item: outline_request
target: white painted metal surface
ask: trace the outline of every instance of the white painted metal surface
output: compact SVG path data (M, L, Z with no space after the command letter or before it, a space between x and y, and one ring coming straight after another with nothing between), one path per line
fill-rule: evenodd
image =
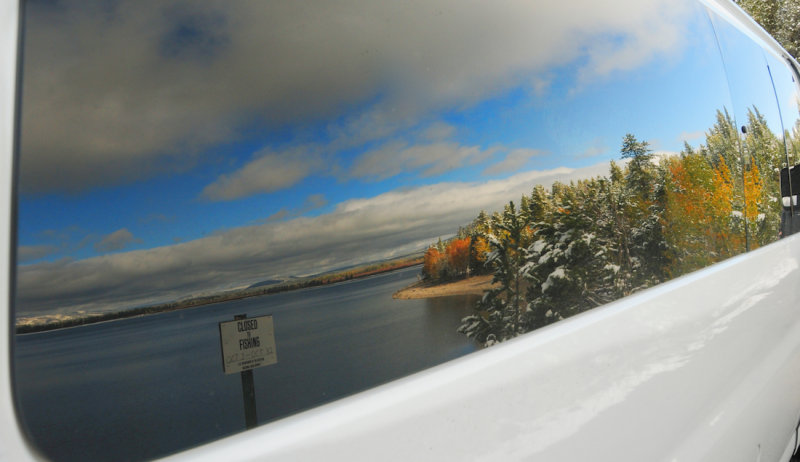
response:
M10 334L12 330L10 323L9 301L11 296L10 285L11 238L12 192L12 156L14 145L15 96L17 61L17 44L19 7L16 1L1 1L0 6L0 282L0 310L3 314L0 318L0 365L0 433L0 460L19 461L33 459L33 452L26 446L15 416L12 398Z
M791 238L536 332L380 388L177 456L174 460L216 460L233 452L243 460L319 460L333 455L342 460L463 460L752 461L786 460L800 411L800 314L800 238Z
M794 434L800 411L800 237L793 237L503 344L355 396L174 456L172 460L456 460L498 460L763 461L787 460L796 442ZM0 2L0 201L0 282L1 309L8 314L12 139L18 7L14 1ZM18 461L36 458L26 445L13 413L9 338L2 339L0 351L0 460ZM5 336L10 334L9 316L0 316L0 328ZM735 8L724 6L730 19L742 19Z

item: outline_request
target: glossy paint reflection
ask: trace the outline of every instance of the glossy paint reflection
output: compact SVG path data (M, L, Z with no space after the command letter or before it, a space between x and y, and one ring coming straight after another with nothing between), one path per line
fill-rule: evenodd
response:
M392 293L415 280L417 267L349 283L150 316L23 336L17 341L17 368L18 392L24 411L24 421L36 443L49 458L61 460L137 460L158 457L242 430L244 424L239 376L222 374L217 323L245 311L250 317L268 312L274 316L279 363L254 371L259 419L262 424L360 391L475 351L476 345L454 330L459 320L471 311L473 300L463 297L448 297L435 300L391 300Z
M417 251L472 219L481 209L496 210L535 185L606 174L608 160L618 158L620 139L631 132L662 155L678 153L685 143L698 144L719 110L730 107L724 74L704 10L689 1L587 6L582 15L520 2L488 9L477 6L452 11L445 3L412 11L376 5L351 18L335 7L313 13L267 4L255 9L197 5L191 14L170 7L120 3L106 12L93 5L32 3L26 25L26 85L23 105L18 317L58 316L123 308L312 273ZM476 25L503 24L502 33L473 35ZM289 26L250 28L258 20L276 17ZM271 44L252 55L243 54L265 33ZM319 51L317 37L340 44L331 54ZM121 40L129 44L125 59L110 59ZM88 40L80 31L104 31L105 41ZM424 28L413 41L392 31ZM435 30L454 31L454 40L439 41ZM86 63L78 69L68 64L79 57ZM542 34L546 34L548 47L538 47Z
M258 414L274 420L474 351L476 345L455 331L479 297L398 301L390 294L416 281L419 267L358 279L421 256L430 245L452 237L483 211L497 212L535 187L610 176L610 161L618 161L617 187L630 159L620 160L623 139L646 142L651 196L639 202L638 212L668 209L686 222L650 219L651 229L671 227L678 239L663 238L656 257L674 262L649 280L615 291L621 296L778 239L779 208L774 172L787 155L782 139L797 123L796 83L775 58L695 1L584 2L580 5L516 1L468 4L443 0L417 4L352 1L326 5L277 2L55 2L31 0L26 8L21 133L15 316L19 325L36 326L145 307L190 309L18 338L17 383L25 421L48 455L80 458L114 453L114 443L140 458L158 455L236 431L236 417L213 418L236 393L217 370L216 323L242 311L274 309L280 365L254 372L282 392L260 397ZM619 384L585 382L586 405L528 416L529 423L546 434L565 430L548 422L574 421L587 426L642 385L683 366L694 351L677 352L674 336L641 348L635 368L615 363ZM553 367L540 386L556 392L570 376L568 349L553 353ZM181 411L191 432L168 442L155 430L172 426ZM531 450L558 446L568 433L541 438ZM272 295L230 301L260 287L274 289ZM642 333L658 334L658 316L642 324ZM698 184L678 183L694 164ZM714 202L710 212L692 202L697 196ZM42 396L54 397L55 415L40 403ZM701 351L705 338L679 338ZM692 248L696 235L717 241ZM603 266L614 280L620 261ZM557 267L538 282L567 273ZM114 390L102 401L92 401L100 390ZM631 243L645 228L630 226ZM785 137L792 154L799 135ZM128 439L131 425L145 428ZM216 297L226 302L196 307ZM634 202L621 193L621 206ZM607 361L622 359L606 350Z
M763 457L779 461L796 425L798 398L795 392L800 381L798 338L800 328L795 309L798 299L790 284L798 275L798 261L787 252L793 243L782 242L570 319L532 335L488 349L429 373L347 400L348 415L331 408L295 418L186 454L175 461L201 456L213 459L234 448L264 448L259 454L272 458L318 459L333 451L345 458L377 458L390 453L393 460L408 460L422 451L429 458L485 458L547 460L591 459L599 454L606 460L732 460L759 450ZM459 432L448 431L457 421ZM379 426L363 424L376 421L385 423ZM301 437L294 437L298 428L303 430Z
M733 104L732 114L739 137L739 164L731 171L736 176L740 176L743 183L744 196L740 210L752 209L754 201L763 204L760 209L770 209L768 213L744 213L747 249L755 248L773 240L779 229L780 201L775 200L779 195L777 171L785 161L785 149L783 145L783 123L765 53L753 38L738 30L712 13L710 13L718 39L726 71ZM757 172L770 171L769 182L761 185L748 181ZM771 207L764 204L767 200L772 202Z

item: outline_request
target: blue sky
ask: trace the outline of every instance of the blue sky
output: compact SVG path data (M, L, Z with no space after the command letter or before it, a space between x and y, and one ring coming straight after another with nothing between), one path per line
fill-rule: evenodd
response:
M21 310L36 313L111 309L244 285L261 280L307 274L420 249L431 240L453 232L483 209L494 210L540 183L604 174L625 133L631 132L660 152L677 153L686 141L696 146L713 123L716 110L731 106L720 57L705 9L691 2L635 1L573 7L509 1L490 5L442 1L418 5L341 3L310 11L292 3L251 5L121 2L99 8L94 4L31 4L27 27L22 120L22 153L19 220Z

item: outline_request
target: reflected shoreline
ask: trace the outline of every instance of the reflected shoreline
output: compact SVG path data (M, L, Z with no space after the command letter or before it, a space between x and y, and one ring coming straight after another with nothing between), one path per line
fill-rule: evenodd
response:
M286 282L264 286L257 284L252 285L247 288L177 301L109 312L65 315L51 315L18 319L15 328L15 334L28 334L116 320L187 309L218 303L276 294L310 288L337 284L410 268L422 264L422 257L413 255L381 262L374 262L358 266L345 270L340 270L291 282Z
M419 281L394 293L392 298L405 300L412 299L423 299L441 297L465 295L482 295L485 291L498 286L493 280L494 276L490 274L484 275L474 276L462 279L441 283L433 283L425 281Z

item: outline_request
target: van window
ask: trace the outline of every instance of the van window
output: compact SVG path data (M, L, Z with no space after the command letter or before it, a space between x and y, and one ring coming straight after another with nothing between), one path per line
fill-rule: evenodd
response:
M786 153L783 141L783 125L764 50L750 37L711 13L726 70L733 103L732 115L738 134L738 156L740 161L734 165L733 175L742 178L744 194L742 206L747 212L743 216L747 249L757 248L775 240L775 236L781 233L780 169L786 161Z
M777 102L780 108L784 156L781 163L781 200L782 204L781 219L781 232L785 237L800 230L800 218L796 218L800 211L796 206L797 200L796 196L800 195L800 168L795 168L800 161L798 154L798 146L800 131L800 109L798 109L797 83L798 75L785 57L765 53L770 74L775 90Z
M497 344L776 240L780 233L779 168L784 158L781 121L761 50L715 19L719 43L706 9L694 1L588 2L578 8L556 2L506 2L454 6L437 0L418 5L366 1L308 6L300 2L114 2L29 0L25 3L19 172L14 357L16 397L27 434L46 457L59 460L140 460L162 456L312 408ZM783 79L777 86L782 102L797 94ZM734 64L728 49L747 45L749 52ZM787 145L794 146L796 134L787 128ZM753 83L757 98L743 91Z

